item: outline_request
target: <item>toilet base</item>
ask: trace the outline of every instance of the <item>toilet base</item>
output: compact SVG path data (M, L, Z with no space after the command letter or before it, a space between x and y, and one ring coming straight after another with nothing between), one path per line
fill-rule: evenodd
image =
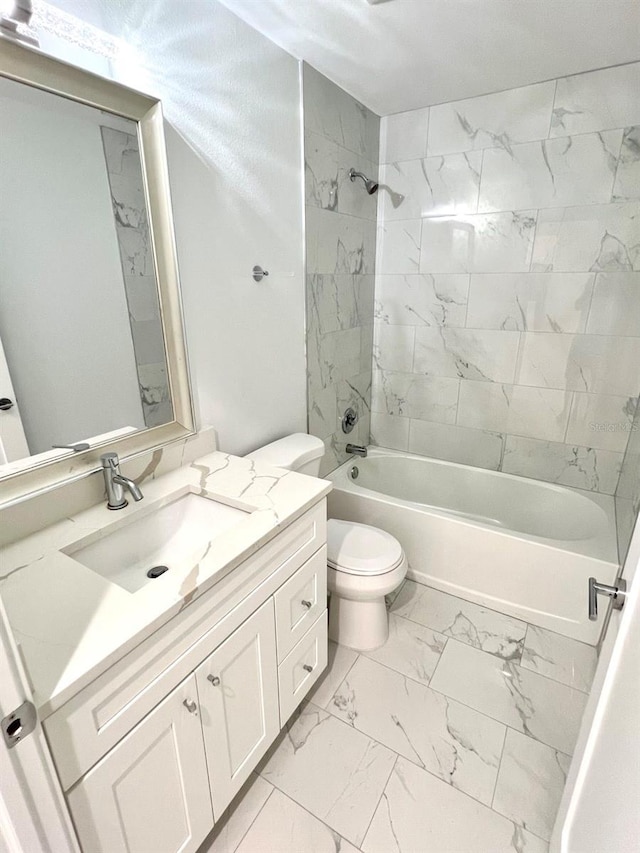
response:
M372 600L362 601L352 600L340 597L337 593L333 592L330 599L329 616L329 638L335 642L358 651L370 651L380 647L386 642L389 633L387 609L384 596Z

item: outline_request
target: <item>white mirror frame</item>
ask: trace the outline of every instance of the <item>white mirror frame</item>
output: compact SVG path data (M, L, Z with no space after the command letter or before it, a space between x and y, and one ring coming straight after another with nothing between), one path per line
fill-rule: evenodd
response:
M191 435L196 431L190 384L170 196L161 104L159 100L45 55L37 50L0 37L0 76L136 121L139 128L139 140L153 253L167 360L168 376L174 419L170 423L136 432L115 440L104 441L81 453L70 451L52 459L48 453L43 461L34 456L3 467L9 471L0 475L0 508L19 502L33 495L86 476L100 469L100 455L107 450L116 451L123 460Z

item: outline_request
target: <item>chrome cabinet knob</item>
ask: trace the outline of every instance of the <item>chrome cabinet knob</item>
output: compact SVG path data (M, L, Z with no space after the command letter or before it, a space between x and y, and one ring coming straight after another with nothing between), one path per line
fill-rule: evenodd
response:
M302 606L306 608L307 609L311 609L313 605L312 601L306 600L302 600L301 602Z
M14 404L12 400L8 398L4 397L0 399L0 410L4 411L8 411L12 408Z
M313 666L306 664L304 664L303 667L304 670L310 673L311 672L313 671Z
M207 678L211 683L214 686L219 686L221 682L219 677L211 674L207 676Z
M189 712L189 713L193 714L197 713L198 708L197 704L193 699L186 698L183 703L186 708Z

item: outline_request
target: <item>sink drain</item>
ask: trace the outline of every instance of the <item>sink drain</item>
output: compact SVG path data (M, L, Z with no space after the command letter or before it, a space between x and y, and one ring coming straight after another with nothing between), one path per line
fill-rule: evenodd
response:
M148 578L153 579L160 577L163 574L168 571L168 566L163 565L159 565L151 568L146 573Z

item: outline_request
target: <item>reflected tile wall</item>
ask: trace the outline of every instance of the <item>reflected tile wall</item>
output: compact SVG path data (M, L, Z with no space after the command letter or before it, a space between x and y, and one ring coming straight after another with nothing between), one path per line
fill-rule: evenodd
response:
M307 357L308 369L308 430L326 443L321 473L327 473L346 460L345 443L369 444L370 432L377 199L367 194L361 181L351 182L347 173L352 167L374 179L378 171L379 118L308 65L304 65L303 80L305 139ZM347 407L353 407L360 415L355 431L346 436L339 423Z
M101 131L114 214L115 227L119 248L130 321L143 414L146 426L153 427L170 422L173 418L164 348L164 340L149 232L138 141L136 136L113 128L102 126Z
M640 506L640 417L636 412L640 376L640 62L383 118L381 127L371 425L372 440L377 444L616 495L621 548Z

